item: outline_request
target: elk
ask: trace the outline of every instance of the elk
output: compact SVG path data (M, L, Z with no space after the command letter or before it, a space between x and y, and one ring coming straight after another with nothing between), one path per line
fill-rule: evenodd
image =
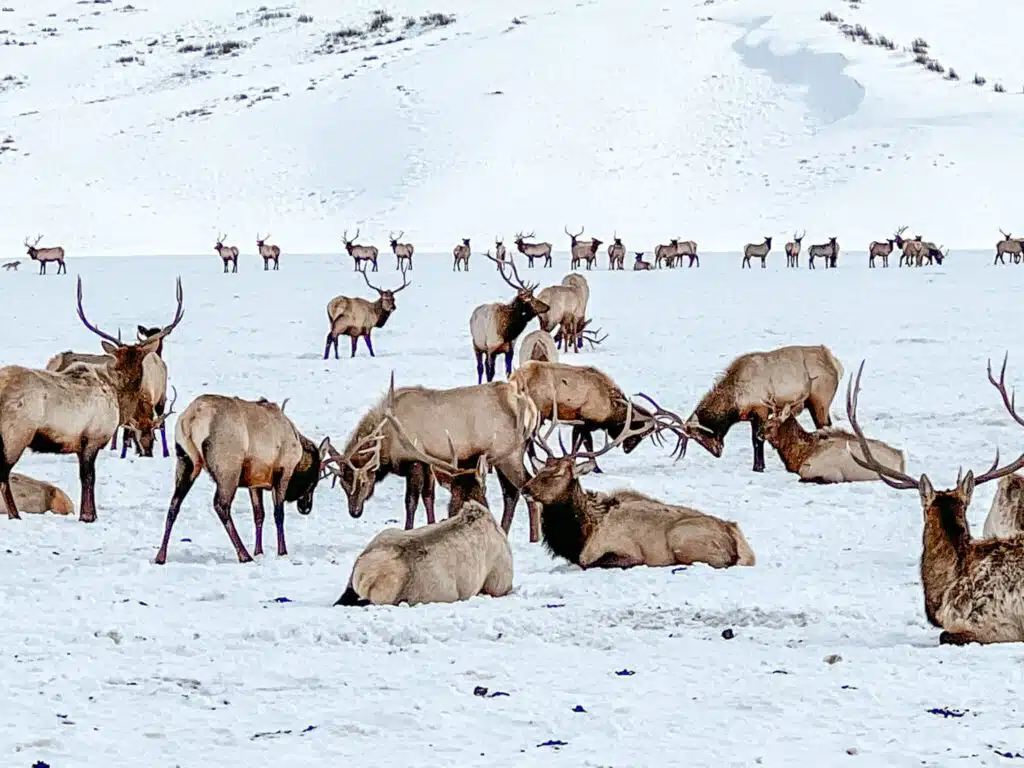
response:
M921 235L916 235L914 239L921 246L915 257L915 265L919 267L926 263L930 265L937 263L941 265L947 253L940 246L936 246L934 242L928 241L923 241Z
M20 266L20 261L15 260L15 261L8 262L3 264L4 271L8 271L12 270L17 271Z
M250 562L252 558L239 537L231 516L232 503L238 487L249 489L255 527L254 555L263 555L262 537L264 518L263 489L272 490L274 519L277 531L277 550L279 557L287 554L284 530L284 504L295 501L300 514L307 515L311 512L315 491L321 476L322 459L329 441L326 437L319 448L301 434L295 425L284 413L285 400L280 406L263 398L257 401L213 394L204 394L195 398L180 415L175 428L176 463L175 484L167 514L163 539L155 559L156 564L165 564L170 536L181 505L204 467L216 485L213 506L229 537L240 563Z
M762 268L766 268L766 259L771 249L772 237L765 237L764 242L760 244L748 244L744 247L743 256L741 267L751 267L751 258L756 257L760 258Z
M681 261L684 256L689 258L688 268L692 268L695 264L699 269L699 256L697 252L697 245L695 241L689 240L685 241L678 241L676 245L676 253L675 255L678 266L681 266Z
M582 227L579 233L573 234L568 231L567 227L564 227L565 233L571 238L571 258L570 269L577 269L583 261L586 261L586 268L590 270L597 257L596 255L598 247L603 241L595 239L588 241L579 241L578 238L585 231Z
M1024 533L1024 476L1015 473L1001 477L989 512L984 523L983 532L984 538L1010 538Z
M645 260L643 260L644 252L634 252L635 258L633 269L635 271L645 271L653 269L651 263Z
M1024 240L1012 238L1012 234L999 230L1004 239L996 244L996 255L993 264L998 263L1005 263L1004 255L1010 255L1012 260L1016 263L1020 263L1024 249Z
M454 261L453 266L453 271L457 270L462 271L460 265L464 264L466 272L469 270L470 244L470 239L466 238L460 244L455 246L453 250Z
M518 361L519 367L529 361L558 362L559 356L556 344L550 333L542 329L536 329L525 336L520 346Z
M923 257L923 253L924 247L919 238L906 240L902 236L908 227L904 226L898 229L894 239L897 247L901 249L901 254L898 262L898 266L911 266L916 260L919 264Z
M668 244L661 244L657 246L655 250L655 266L660 269L663 261L669 269L673 266L679 244L678 238L672 238Z
M542 465L530 454L534 474L522 488L524 496L542 507L540 525L545 545L550 552L583 568L685 565L702 562L716 568L755 564L754 554L736 523L719 519L687 507L671 505L630 490L621 490L608 493L585 491L579 478L596 469L596 459L635 435L631 429L625 431L596 451L574 451L556 455L547 444L547 438L558 423L553 422L545 436L538 435L531 441L548 456Z
M812 346L787 346L768 351L747 353L734 359L699 403L683 427L686 433L716 458L721 457L724 447L724 438L733 425L742 421L750 421L754 457L753 472L764 472L764 441L761 436L761 426L768 414L766 399L775 395L784 401L796 403L802 395L817 430L832 425L829 409L843 374L843 366L825 345Z
M495 256L497 260L502 261L506 259L507 250L503 243L503 238L496 236L495 239Z
M506 378L511 375L512 363L516 339L520 336L529 322L535 317L550 310L550 306L533 293L538 285L524 282L519 278L514 262L511 258L506 262L499 262L487 253L488 258L497 263L499 272L503 280L517 291L516 297L509 304L499 303L484 304L475 308L470 318L470 329L478 376L478 384L482 382L485 371L488 383L493 380L495 373L495 362L498 354L504 354ZM504 269L506 264L511 268L513 279L506 276Z
M411 271L413 267L414 244L408 243L402 243L398 240L404 235L404 230L397 235L389 232L389 242L396 259L396 269L404 271L403 264L405 265L405 269Z
M262 257L264 264L264 270L268 271L270 262L273 261L275 271L279 270L280 247L276 245L267 245L266 242L272 236L268 235L262 237L257 233L256 240L256 244L259 255Z
M49 511L61 515L69 515L74 513L74 504L63 490L49 483L17 473L12 472L9 476L10 486L18 511L32 514L43 514ZM0 497L0 515L9 512L4 501Z
M957 645L1024 641L1024 589L1020 577L1024 564L1024 537L973 540L967 519L967 512L977 485L1007 476L1024 467L1024 455L999 468L999 452L989 470L977 476L971 471L958 474L956 488L936 491L926 473L915 479L876 460L856 419L856 411L864 362L847 391L847 412L865 460L853 457L863 466L876 472L887 485L898 490L917 490L924 516L922 554L920 567L926 617L932 625L942 629L938 643ZM998 383L993 377L989 360L988 379L999 392L1005 408L1016 423L1024 426L1024 418L1016 413L1012 397L1005 391L1006 358Z
M376 246L357 245L355 242L361 231L357 228L355 235L350 240L347 236L347 229L343 233L342 238L344 246L348 254L353 258L355 271L360 271L360 264L362 264L362 271L365 272L367 263L372 263L372 271L378 271L378 250Z
M609 270L622 270L624 267L624 260L626 249L616 231L613 235L613 243L609 245L607 250L609 258Z
M225 235L219 233L218 235L214 249L222 259L224 267L223 271L227 274L229 264L232 266L231 272L237 273L239 250L237 247L224 245Z
M810 269L815 269L814 260L819 257L825 260L825 268L834 267L839 249L837 238L831 237L827 243L810 245L808 251L808 263Z
M27 249L28 254L31 259L39 262L39 275L46 275L47 263L52 262L58 262L57 274L68 272L64 260L65 252L62 246L39 248L37 247L43 236L39 234L34 242L30 245L27 236L24 241L24 245Z
M541 257L544 259L543 267L552 267L552 248L551 244L547 242L535 243L527 243L524 239L536 237L533 232L525 235L521 232L516 234L514 242L519 252L527 257L529 268L533 268L535 259Z
M405 270L402 271L403 285L393 290L381 289L369 282L365 269L360 271L367 285L378 293L378 299L374 302L358 297L337 296L328 303L327 312L330 323L330 329L326 338L324 359L328 359L329 353L333 345L335 359L339 359L338 343L341 336L349 336L351 345L351 357L355 356L359 337L363 338L371 357L375 357L370 336L374 328L382 328L396 309L394 295L409 286Z
M589 297L589 287L584 277L576 272L564 277L560 285L546 287L537 294L537 299L547 305L549 309L537 315L541 330L551 333L558 327L562 329L555 338L555 342L564 342L566 335L565 330L573 328L577 322L581 322L585 316Z
M888 259L894 248L898 234L884 241L872 241L869 246L869 268L874 268L876 259L880 257L884 268L888 268Z
M785 248L787 259L787 267L799 268L799 258L801 251L802 240L806 234L805 230L801 235L794 232L793 241L786 243Z
M375 536L355 561L347 587L335 605L350 606L449 603L465 600L480 594L500 597L511 593L513 581L513 561L508 539L500 530L487 508L475 502L467 502L457 516L413 530L386 529Z
M0 492L11 519L19 517L9 482L10 473L27 448L37 453L78 455L81 490L79 520L92 523L96 518L95 489L95 464L99 451L112 439L119 425L133 423L140 429L151 428L151 405L139 403L147 397L142 390L144 360L181 321L183 314L183 299L180 278L177 283L177 310L173 321L145 343L125 344L91 324L86 318L82 304L82 284L79 276L77 292L77 310L79 318L90 331L101 337L103 350L113 358L102 365L73 364L59 372L11 366L0 368Z

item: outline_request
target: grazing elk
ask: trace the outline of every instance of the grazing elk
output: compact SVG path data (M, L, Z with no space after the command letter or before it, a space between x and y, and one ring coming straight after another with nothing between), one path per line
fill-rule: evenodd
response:
M536 329L525 336L520 345L518 363L520 367L525 363L530 361L553 362L558 362L559 356L558 349L554 340L549 332L542 329Z
M100 330L86 319L82 303L82 284L79 276L77 292L77 312L85 327L102 338L103 350L113 358L101 365L75 364L59 372L11 366L0 368L0 491L11 518L19 518L9 483L9 474L27 448L38 453L78 455L81 486L80 521L92 523L96 518L95 491L95 464L99 451L112 439L119 425L133 423L140 429L152 428L150 404L139 405L146 397L142 387L144 360L180 322L183 316L183 299L180 278L177 283L177 310L173 321L145 343L128 345Z
M218 235L214 249L222 259L224 267L223 271L227 274L229 265L232 265L232 273L237 273L239 250L237 247L224 245L225 235L219 233Z
M20 266L20 261L15 260L15 261L8 262L3 264L4 271L18 270Z
M533 243L527 243L524 239L536 237L533 232L525 235L520 232L517 233L514 241L518 251L527 257L529 268L533 268L535 259L541 257L544 259L543 267L552 267L552 246L549 242Z
M699 269L699 256L697 252L697 245L695 241L689 240L685 241L677 241L675 257L678 266L682 266L681 261L684 256L688 257L688 268L692 268L696 265Z
M165 564L170 536L182 503L204 467L216 485L213 506L228 535L241 563L250 562L252 558L239 537L231 516L231 507L238 487L249 489L255 527L254 555L263 555L262 537L264 518L263 489L272 490L278 556L287 555L284 530L284 504L296 501L300 513L307 516L312 509L314 493L321 476L322 458L329 441L326 437L318 447L300 433L295 425L284 413L285 402L280 406L262 398L257 401L212 394L203 394L194 399L183 412L176 423L175 438L177 459L174 488L167 514L163 539L155 560L157 564Z
M750 261L753 257L757 257L761 259L761 264L762 268L766 268L766 259L771 249L772 237L765 237L764 243L758 244L748 244L744 247L743 256L741 267L751 267Z
M454 262L453 263L453 271L457 270L462 271L461 265L465 264L465 270L469 271L469 260L471 251L470 244L470 239L466 238L453 249Z
M449 603L465 600L480 594L500 597L511 593L513 581L513 561L508 539L498 527L488 509L478 503L468 501L457 516L413 530L386 529L375 536L355 561L347 587L335 605L350 606Z
M362 271L365 272L367 263L372 264L372 271L378 271L378 250L376 246L359 245L355 243L360 234L358 227L355 234L350 240L347 236L347 229L343 233L342 238L344 246L348 254L353 258L355 271L360 271L360 264L362 264Z
M652 270L653 268L651 263L643 259L644 252L634 252L635 258L633 269L635 271L643 271Z
M628 429L596 451L574 451L556 455L547 444L545 436L536 436L532 442L548 456L542 465L529 455L535 473L522 489L524 495L542 508L540 526L547 550L583 568L685 565L702 562L715 568L755 565L755 555L736 523L719 519L687 507L671 505L630 490L621 490L608 493L585 491L579 478L596 469L596 459L635 435ZM548 436L557 423L553 421Z
M280 247L276 245L267 245L266 242L272 236L268 235L261 237L257 232L256 243L259 255L262 257L264 264L264 270L268 272L270 262L273 261L275 271L279 270Z
M760 428L768 415L767 398L774 396L783 401L795 403L804 395L804 404L809 410L816 429L832 425L829 409L843 374L843 366L825 345L812 346L787 346L768 351L747 353L734 359L708 393L702 398L684 426L687 434L718 459L722 454L725 436L733 425L742 421L750 421L754 456L753 471L764 472L764 442Z
M64 260L65 252L62 246L38 248L38 245L42 238L42 235L38 235L35 241L31 245L26 237L24 241L24 245L27 249L28 254L31 259L39 262L39 274L46 275L47 265L50 262L57 262L58 265L57 274L68 272Z
M884 241L872 241L869 246L869 268L875 268L876 258L882 258L882 267L889 268L888 259L894 248L898 234Z
M821 258L825 261L825 268L834 267L837 257L839 249L836 237L831 237L827 243L810 245L808 251L808 262L810 270L815 268L814 262L816 258Z
M503 243L503 238L496 236L495 239L495 256L498 261L504 261L506 258L507 250Z
M988 471L977 476L971 471L958 476L955 489L936 491L925 473L917 479L891 469L875 459L856 419L856 413L863 362L853 385L847 389L847 412L864 457L862 462L856 455L854 460L877 473L886 484L898 490L917 490L924 515L922 556L920 565L926 617L931 624L942 629L938 643L958 645L1024 641L1024 585L1020 577L1024 569L1024 537L973 540L966 515L976 486L1011 474L1024 466L1024 454L1008 465L999 468L999 453ZM999 383L993 378L989 362L989 379L999 392L1005 407L1016 422L1024 427L1024 418L1016 413L1011 396L1005 390L1005 359Z
M613 233L613 243L609 245L607 250L609 258L609 270L624 270L624 259L626 251L621 239L617 235L617 233Z
M994 498L983 527L983 537L988 538L1010 538L1024 533L1024 476L1014 473L1000 478Z
M668 244L661 244L656 246L655 251L655 267L661 269L663 261L667 268L673 267L677 253L679 242L678 238L672 238Z
M501 263L488 254L490 259L498 264L499 273L504 281L517 290L516 297L509 303L487 303L474 308L470 321L470 329L478 376L478 384L482 382L485 372L488 383L493 380L495 373L495 362L498 354L504 354L506 377L511 374L515 343L531 319L550 310L549 305L533 294L538 285L525 283L519 278L513 258ZM514 280L505 275L506 264L511 268Z
M1011 255L1011 260L1015 263L1020 263L1024 249L1024 239L1016 238L1012 238L1012 234L1003 231L999 230L1003 236L1003 240L997 243L995 259L993 263L1005 263L1004 255Z
M43 514L49 511L61 515L69 515L74 513L74 504L63 490L49 483L17 473L11 472L9 478L10 486L18 511L33 514ZM8 512L5 502L0 497L0 515Z
M404 230L396 236L392 233L389 233L389 242L396 259L396 269L403 271L411 271L413 267L414 244L408 243L402 243L398 241L404 234Z
M802 240L806 234L805 230L801 235L794 232L793 241L787 242L785 246L785 250L787 258L787 267L799 268L799 258L801 251Z
M332 345L336 359L338 359L338 343L341 336L349 336L351 344L351 357L355 356L358 339L363 338L371 357L375 356L372 345L371 336L373 328L382 328L396 309L394 296L409 285L405 270L402 271L403 285L393 290L381 289L369 282L364 269L361 273L367 285L378 293L378 299L372 302L359 297L337 296L328 303L327 312L331 326L326 338L324 359L328 358Z

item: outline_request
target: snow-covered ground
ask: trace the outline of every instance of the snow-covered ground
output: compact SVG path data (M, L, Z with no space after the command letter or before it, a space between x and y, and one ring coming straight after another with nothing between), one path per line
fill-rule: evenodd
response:
M616 451L585 484L600 489L626 485L739 522L758 557L757 566L716 571L703 566L585 573L529 543L523 505L514 524L515 591L508 597L418 608L334 608L358 551L384 526L402 519L403 482L385 481L359 520L349 518L341 489L320 488L312 515L286 514L290 555L240 566L212 509L212 485L204 474L184 504L165 567L153 565L172 485L173 459L117 459L105 452L99 463L99 520L93 526L49 515L0 522L4 713L0 728L0 764L90 766L403 765L774 766L1003 764L995 752L1024 752L1020 728L1021 649L1017 645L943 648L924 617L919 576L921 513L917 496L873 484L826 487L800 485L771 453L766 474L752 474L749 429L731 432L719 461L694 445L680 464L647 443L628 456ZM628 393L644 390L684 416L735 354L792 343L828 343L850 372L866 357L861 413L864 429L909 451L911 473L927 471L939 488L952 484L958 466L986 468L998 444L1006 457L1024 446L984 375L987 357L1001 360L1010 330L1019 325L1024 269L977 267L967 258L925 270L868 270L862 263L832 271L739 270L723 257L690 272L589 272L593 316L610 335L599 350L578 356L611 374ZM326 301L335 294L367 291L346 261L283 258L280 273L265 273L244 257L238 275L223 275L213 255L203 258L81 259L62 277L4 273L0 293L9 320L0 327L4 362L41 366L55 350L99 348L74 312L75 272L83 274L85 311L106 331L167 322L173 310L173 276L182 275L186 315L165 349L180 408L203 391L290 400L287 411L309 437L344 440L366 407L384 392L392 369L398 384L456 385L476 382L467 326L472 306L511 294L494 270L475 260L469 274L452 274L448 256L421 257L387 327L375 333L376 357L322 361ZM17 468L61 485L79 503L75 459L29 454ZM248 498L239 494L234 517L248 546L253 538ZM981 486L969 516L978 532L995 488ZM1009 380L1024 384L1024 351L1011 336ZM557 255L557 268L530 275L554 283L565 273L566 254ZM398 283L390 257L375 277L379 284ZM476 685L508 696L474 696ZM497 484L491 479L492 507L500 508ZM831 411L845 424L840 395Z

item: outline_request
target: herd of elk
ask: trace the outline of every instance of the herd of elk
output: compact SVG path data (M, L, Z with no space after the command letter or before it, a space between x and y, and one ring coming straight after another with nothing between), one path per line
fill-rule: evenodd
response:
M47 270L47 264L51 262L57 262L58 265L57 274L66 273L67 269L64 259L65 253L64 248L60 246L41 248L37 246L42 239L42 235L38 235L35 241L30 244L27 237L25 238L24 245L27 249L27 253L32 260L39 262L39 274L45 275Z
M276 245L267 245L266 242L270 238L269 234L262 237L257 232L256 241L257 250L264 263L264 271L268 271L271 260L274 265L273 270L278 272L279 268L280 247ZM237 262L237 251L235 257Z
M330 325L325 344L324 359L328 358L330 351L333 345L335 360L339 357L338 344L341 336L349 336L351 344L351 357L355 356L359 337L363 339L370 355L374 356L371 335L373 328L382 328L396 308L394 296L409 285L405 270L402 271L403 284L392 290L382 289L370 283L364 269L359 270L368 286L378 293L378 299L372 302L359 297L337 296L328 303L327 312Z

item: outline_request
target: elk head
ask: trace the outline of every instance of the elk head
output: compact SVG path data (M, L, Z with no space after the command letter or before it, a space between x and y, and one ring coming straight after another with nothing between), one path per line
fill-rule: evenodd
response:
M330 440L326 437L318 447L310 439L298 434L303 451L303 455L295 469L286 491L285 500L290 502L294 501L300 514L307 515L311 513L316 489L319 482L326 474L323 466ZM282 413L287 401L287 397L281 406Z
M38 235L34 242L30 244L28 241L28 237L25 237L24 244L27 249L27 252L31 259L36 260L38 256L38 245L41 241L43 235Z
M147 397L141 395L138 399L134 416L123 425L132 432L143 457L152 458L155 444L156 433L165 423L168 417L174 413L174 407L177 397L176 388L172 385L172 398L164 413L153 417L153 404L149 402Z
M780 406L775 397L773 384L769 378L768 389L769 393L762 404L766 411L765 417L760 420L758 435L760 439L764 440L776 446L780 431L787 421L792 418L796 418L803 410L806 401L810 394L809 388L800 396L784 403Z
M903 235L907 228L907 226L902 226L894 232L893 241L895 242L896 246L902 249L906 241L904 240Z
M399 244L399 239L404 235L404 231L401 231L397 236L392 233L389 233L389 237L390 247L395 250Z
M529 238L533 238L536 236L533 232L524 235L522 232L518 232L514 238L514 242L518 249L522 251L525 245L525 239Z
M617 235L617 231L613 233L613 241L616 246L622 246L622 244L621 237L620 239Z
M409 286L406 275L406 270L403 265L402 274L403 282L401 286L392 290L381 289L371 283L366 275L365 271L361 272L367 285L372 289L378 292L381 305L383 310L389 314L395 311L396 305L393 295Z
M342 240L347 251L351 256L355 243L356 239L359 237L360 231L358 228L355 234L351 239L347 238L347 230L343 231Z
M224 246L224 241L226 236L223 234L218 234L215 245L215 250L219 253Z
M499 236L495 236L495 246L499 246L503 244L503 237Z
M509 257L502 261L492 256L489 251L484 255L498 265L499 273L505 282L518 291L513 303L513 307L518 314L529 319L548 311L550 307L547 303L540 300L533 295L539 283L524 283L518 275L513 258ZM506 264L512 269L513 279L506 276L504 268Z
M266 242L266 241L270 239L270 235L269 234L261 238L257 232L256 241L257 249L259 250L263 248Z
M604 242L594 237L591 242L591 252L596 253L599 246Z
M578 237L583 234L585 228L581 228L580 232L573 234L569 232L566 225L564 228L565 233L571 238L571 246L574 247L576 246Z
M798 235L794 231L794 242L798 244L800 244L805 236L806 235L806 231L805 230L802 234Z
M470 239L468 238L463 238L462 240L462 244L468 248L469 246L470 248Z

